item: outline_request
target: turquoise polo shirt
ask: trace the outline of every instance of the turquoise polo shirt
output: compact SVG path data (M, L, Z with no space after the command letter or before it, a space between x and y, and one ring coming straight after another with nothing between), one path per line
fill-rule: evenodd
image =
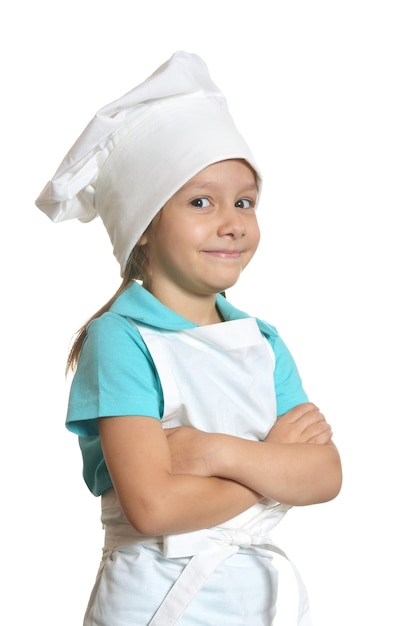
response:
M139 323L155 328L174 331L193 328L198 326L163 305L137 282L133 282L117 299L108 311L89 324L77 368L71 386L66 423L68 429L78 435L83 459L83 475L88 488L97 497L113 486L104 460L98 433L97 418L121 415L140 415L161 419L164 411L164 399L158 374L148 349L134 323ZM278 415L283 414L295 406L307 400L294 360L274 327L257 319L258 327L270 344L275 356L274 380ZM250 315L236 309L227 299L217 295L217 307L225 321L246 318Z

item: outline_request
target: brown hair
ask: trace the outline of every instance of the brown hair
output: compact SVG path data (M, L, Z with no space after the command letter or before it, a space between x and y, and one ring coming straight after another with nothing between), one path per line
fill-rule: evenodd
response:
M142 281L142 284L146 287L148 282L147 261L146 255L143 246L137 244L133 249L128 259L122 278L122 282L115 294L111 297L109 301L105 304L83 324L76 334L69 353L66 366L66 375L70 371L75 371L83 344L87 334L87 328L91 321L99 317L103 314L108 311L117 298L121 295L132 282L137 279Z

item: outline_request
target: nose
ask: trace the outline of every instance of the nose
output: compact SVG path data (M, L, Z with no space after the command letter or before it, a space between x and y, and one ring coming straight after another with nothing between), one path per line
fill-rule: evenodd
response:
M232 239L238 239L245 236L247 227L246 226L246 222L242 214L242 210L232 205L222 205L220 212L220 221L218 231L219 236L224 237L228 237Z

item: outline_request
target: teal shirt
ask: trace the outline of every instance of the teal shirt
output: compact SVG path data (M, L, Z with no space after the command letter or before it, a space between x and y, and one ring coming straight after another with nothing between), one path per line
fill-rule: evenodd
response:
M140 415L161 419L164 411L164 399L158 375L148 350L134 322L166 330L181 330L198 326L163 305L138 283L134 282L118 298L108 312L90 323L71 387L66 423L68 429L78 435L83 459L83 475L88 488L97 497L113 486L104 460L98 433L97 418L121 415ZM276 361L274 374L277 415L283 414L295 406L307 400L296 366L288 350L274 327L257 319L258 327L272 347ZM250 317L245 313L238 310L219 294L216 304L223 318L226 321Z

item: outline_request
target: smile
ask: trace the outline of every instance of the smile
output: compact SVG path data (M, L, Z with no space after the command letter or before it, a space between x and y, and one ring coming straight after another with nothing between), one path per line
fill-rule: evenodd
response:
M212 257L214 257L224 259L239 259L242 253L241 251L233 250L205 250L204 253Z

